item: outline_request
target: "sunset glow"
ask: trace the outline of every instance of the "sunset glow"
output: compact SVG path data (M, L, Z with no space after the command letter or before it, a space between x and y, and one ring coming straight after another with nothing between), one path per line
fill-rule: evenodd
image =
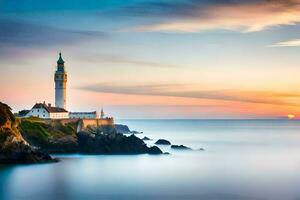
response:
M0 200L81 199L97 200L102 199L138 200L157 199L223 200L234 199L300 199L300 169L300 0L0 0Z
M288 119L294 119L296 116L292 114L289 114L288 117Z
M28 4L23 1L1 1L0 6L0 86L0 100L11 105L14 111L30 108L34 103L44 101L54 102L54 85L53 78L58 52L62 51L69 78L67 96L69 110L98 110L103 104L115 118L281 118L283 113L292 113L296 116L300 116L299 42L300 0L276 1L239 1L232 3L225 1L218 3L211 1L162 1L122 1L118 3L91 1L87 2L80 0L73 1L67 0L62 4L46 0Z

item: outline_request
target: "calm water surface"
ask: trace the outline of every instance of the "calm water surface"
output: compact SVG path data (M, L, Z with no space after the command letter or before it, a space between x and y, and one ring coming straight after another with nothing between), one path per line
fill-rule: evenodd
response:
M161 147L172 154L168 155L153 156L147 155L115 156L92 156L72 155L60 156L61 162L53 164L15 166L0 166L0 198L5 200L16 199L38 200L43 199L165 199L300 199L300 121L271 120L127 120L123 120L118 123L128 124L131 129L145 132L138 137L148 136L154 140L147 143L152 146L156 139L163 138L170 140L174 144L182 144L197 149L203 147L207 151L178 151L172 150L168 147Z

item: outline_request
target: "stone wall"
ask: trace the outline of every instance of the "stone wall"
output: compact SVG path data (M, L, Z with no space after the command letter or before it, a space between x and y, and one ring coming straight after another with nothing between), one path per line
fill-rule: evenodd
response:
M102 119L81 119L81 120L80 124L81 123L80 127L81 126L80 130L84 129L88 127L92 127L109 126L113 126L114 128L114 122L113 118L106 118Z
M106 118L102 119L49 119L45 120L46 123L53 124L60 122L61 123L64 125L68 123L78 123L77 132L79 132L83 130L88 127L95 127L106 126L110 126L114 127L114 119L112 118Z

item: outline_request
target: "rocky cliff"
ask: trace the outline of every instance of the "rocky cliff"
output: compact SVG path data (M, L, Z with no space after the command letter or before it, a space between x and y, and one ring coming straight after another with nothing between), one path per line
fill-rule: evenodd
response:
M57 154L64 153L100 154L141 154L145 153L154 154L162 154L161 150L157 147L149 147L140 139L134 135L126 136L117 132L114 126L87 126L84 130L77 133L77 127L79 122L62 123L60 120L55 120L47 121L36 118L29 118L27 119L22 119L21 126L21 132L24 138L32 145L49 153L53 153Z
M12 113L9 106L5 104L0 102L0 163L35 163L55 161L49 155L41 152L31 147L23 138L19 131L19 122Z

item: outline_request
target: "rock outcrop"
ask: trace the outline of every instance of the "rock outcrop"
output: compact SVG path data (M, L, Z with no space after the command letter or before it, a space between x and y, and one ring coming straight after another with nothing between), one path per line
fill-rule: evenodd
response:
M116 132L122 134L140 134L144 132L134 131L136 130L130 130L128 126L127 125L119 124L115 124L114 129L115 127Z
M172 150L173 149L184 150L192 150L192 149L183 145L171 145Z
M8 163L12 164L19 163L38 163L56 161L56 160L51 158L48 154L43 153L30 146L24 139L20 133L18 128L19 123L18 119L13 115L9 106L5 104L0 102L0 163Z
M153 146L149 148L147 152L149 154L155 155L164 153L156 146Z
M160 139L156 141L155 144L160 145L171 145L171 144L168 140L162 139Z
M115 128L117 132L117 133L126 134L130 133L131 131L127 125L117 124L115 124Z
M151 139L145 136L145 137L142 138L143 141L147 141L151 140Z
M93 154L141 154L145 153L154 154L162 154L162 151L157 147L153 147L149 148L142 140L137 137L133 135L125 136L121 134L109 135L96 135L84 132L80 132L78 135L78 145L80 153Z

